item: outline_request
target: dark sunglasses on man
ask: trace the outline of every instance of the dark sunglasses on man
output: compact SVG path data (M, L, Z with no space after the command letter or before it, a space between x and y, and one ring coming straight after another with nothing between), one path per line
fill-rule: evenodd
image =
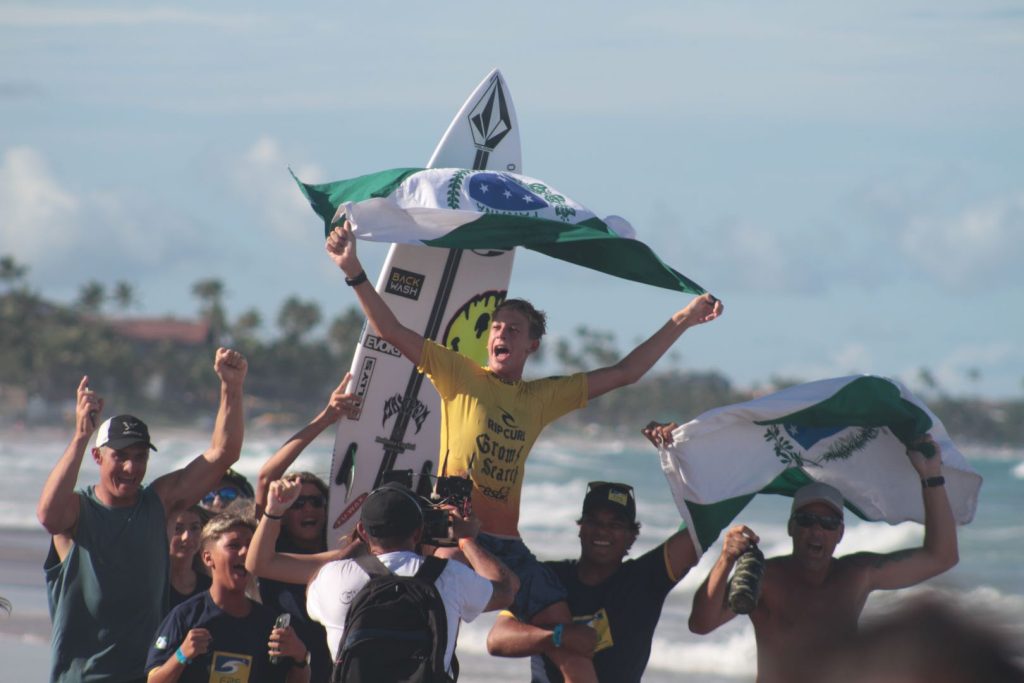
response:
M220 488L212 490L203 496L202 501L203 505L211 505L218 496L223 503L231 503L240 496L240 490L233 486L224 486Z
M810 528L817 524L823 529L827 531L836 531L842 523L842 518L834 515L821 515L807 511L799 511L794 514L792 518L801 528Z

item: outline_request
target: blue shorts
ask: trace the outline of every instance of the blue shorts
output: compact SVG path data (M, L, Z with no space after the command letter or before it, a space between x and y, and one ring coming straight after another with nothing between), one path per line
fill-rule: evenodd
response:
M520 588L509 610L521 621L528 622L538 613L549 606L567 600L567 591L553 571L534 556L521 539L505 538L479 532L476 540L485 549L502 561L520 579Z

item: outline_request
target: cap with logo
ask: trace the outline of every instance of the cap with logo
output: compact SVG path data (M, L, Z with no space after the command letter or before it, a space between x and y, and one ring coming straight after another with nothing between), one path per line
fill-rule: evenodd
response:
M423 524L423 514L419 502L410 490L397 482L389 482L371 492L362 506L361 521L367 532L375 538L404 538L409 536Z
M588 486L588 490L583 503L583 515L599 507L611 510L618 514L631 524L636 521L636 504L632 487L625 484L610 482L590 482Z
M812 503L820 502L832 507L842 518L844 498L840 491L833 487L822 482L816 482L806 485L797 490L793 496L792 512L796 512L803 507Z
M139 444L143 445L154 451L158 449L151 443L148 428L144 422L131 415L118 415L108 419L101 424L96 433L96 447L108 447L116 450Z

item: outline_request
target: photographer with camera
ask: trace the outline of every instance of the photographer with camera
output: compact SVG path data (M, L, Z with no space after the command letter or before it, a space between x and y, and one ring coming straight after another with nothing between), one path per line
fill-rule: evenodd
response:
M941 451L929 434L924 436L906 452L908 459L921 478L925 517L923 546L884 554L862 552L835 558L833 554L844 533L842 492L818 481L795 491L788 527L793 547L792 554L765 560L758 601L756 591L729 599L728 574L750 545L759 540L754 532L744 525L733 526L724 537L722 553L696 593L689 623L692 632L705 635L737 616L736 605L756 600L750 615L757 644L758 683L794 680L795 667L804 664L808 653L851 637L857 632L859 616L870 592L911 587L953 567L959 561L956 527L941 473ZM749 576L740 576L737 583L741 584L749 584ZM661 432L671 438L671 424ZM928 458L923 453L931 448L935 454Z
M424 533L424 502L407 488L393 481L371 492L362 507L354 544L365 546L369 553L354 554L353 546L308 556L275 551L281 518L299 494L300 484L295 480L279 480L271 483L267 505L245 562L248 569L259 576L287 582L307 584L307 609L310 617L325 625L330 652L337 665L341 654L346 668L352 669L354 659L374 660L379 651L390 661L360 661L356 671L341 680L433 680L427 672L406 671L384 674L379 666L426 665L428 669L437 665L450 680L457 678L457 668L452 662L459 621L473 621L481 612L508 607L518 589L518 579L502 564L475 541L480 522L464 518L453 508L447 509L451 535L471 566L421 555L415 551ZM424 604L407 606L404 612L423 611L433 642L427 644L428 654L443 642L442 658L429 657L417 664L413 655L403 656L402 643L396 642L367 642L364 649L350 654L341 652L342 644L354 642L346 628L353 619L370 619L370 612L388 609L373 600L368 584L398 577L418 577L422 596L409 588L410 600L430 603L434 594L428 588L434 586L440 605ZM382 619L380 631L397 627L393 619ZM438 605L443 612L443 620L438 617Z

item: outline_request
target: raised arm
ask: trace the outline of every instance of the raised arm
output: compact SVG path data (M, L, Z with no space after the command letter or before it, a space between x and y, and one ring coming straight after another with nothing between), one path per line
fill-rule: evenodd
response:
M679 311L653 335L634 349L615 365L587 372L589 398L594 398L617 388L636 382L653 366L685 331L691 327L713 320L721 315L724 309L722 303L708 292L695 298L683 309Z
M349 415L358 405L358 398L346 391L352 374L346 373L338 386L332 393L325 408L310 422L292 437L272 456L261 467L258 474L255 498L257 512L261 514L265 507L271 482L280 479L306 447L328 427L338 421L342 416Z
M347 220L342 227L336 227L327 239L326 249L331 259L344 273L347 281L359 281L353 287L363 310L370 324L383 338L397 347L401 353L415 365L419 364L424 340L423 336L401 324L390 308L368 279L356 253L356 240L351 230L350 224Z
M699 560L690 535L687 529L683 528L668 538L665 544L665 555L668 567L669 577L673 582L679 582Z
M88 376L83 376L77 389L76 396L75 430L69 445L47 478L37 505L37 519L51 535L72 537L79 518L80 500L74 489L88 443L97 426L103 407L103 400L88 387Z
M927 433L917 444L931 443L935 453L929 458L914 447L907 449L907 456L922 481L922 491L925 515L925 535L922 547L885 554L873 554L865 553L862 557L866 560L869 578L868 585L873 589L897 589L912 586L939 574L955 566L958 561L958 545L956 525L942 477L941 448Z
M723 541L722 552L705 580L695 594L688 626L692 632L699 634L708 634L737 615L727 605L728 578L734 564L741 553L752 543L756 543L759 539L750 529L743 525L738 525L729 529Z
M224 474L239 458L244 435L243 387L247 369L247 361L241 353L220 347L215 354L214 368L221 382L219 407L209 448L184 468L169 473L153 482L153 486L163 502L168 515L197 503L203 495L214 487Z
M449 507L449 513L452 518L452 535L457 539L459 549L475 572L492 583L492 596L483 611L492 611L504 608L511 604L520 586L519 578L502 562L478 544L475 537L479 530L480 524L477 518L463 519L455 509Z
M259 577L295 584L308 584L324 564L334 559L341 559L337 550L314 554L301 554L281 553L276 551L276 543L280 533L280 525L284 514L295 501L301 492L301 482L297 479L274 480L270 485L265 511L259 522L247 552L245 562L246 569Z

